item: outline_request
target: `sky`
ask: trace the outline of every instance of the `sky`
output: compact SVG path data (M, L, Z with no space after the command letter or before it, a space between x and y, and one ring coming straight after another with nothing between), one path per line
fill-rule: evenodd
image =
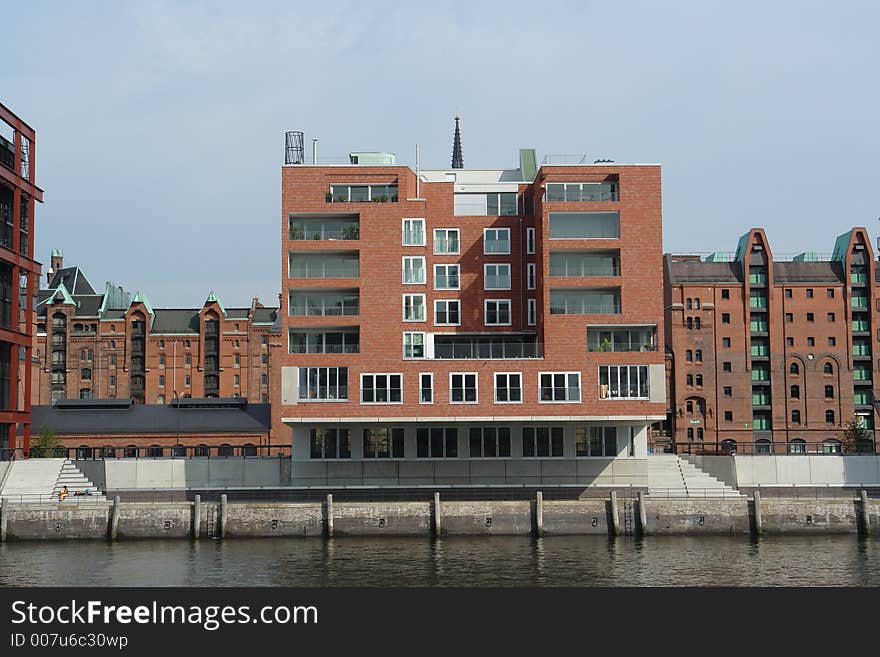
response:
M226 306L246 306L255 295L267 305L276 305L280 282L280 180L285 130L303 130L308 147L317 136L321 160L360 150L390 151L413 167L418 143L423 168L449 167L454 114L460 114L466 168L516 168L519 147L537 148L539 162L547 154L585 154L592 159L663 164L664 251L680 252L733 251L739 236L755 225L765 227L774 253L831 252L835 237L854 226L866 226L873 238L880 232L880 38L880 4L872 2L566 2L335 2L87 1L33 0L5 5L0 53L0 101L37 130L37 183L46 193L36 213L35 257L47 266L52 248L63 249L66 265L81 265L96 288L108 281L146 293L155 307L198 307L212 289Z

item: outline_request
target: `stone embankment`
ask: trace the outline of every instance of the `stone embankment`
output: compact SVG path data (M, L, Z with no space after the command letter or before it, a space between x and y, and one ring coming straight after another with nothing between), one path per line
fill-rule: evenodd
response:
M851 498L808 499L764 498L758 492L751 498L727 499L652 499L643 493L625 497L612 493L606 498L545 500L540 491L531 500L444 500L439 493L425 501L334 501L331 493L320 501L292 502L229 501L225 494L216 501L206 501L196 494L192 500L157 502L120 501L119 496L108 502L33 504L15 504L5 499L0 506L0 540L102 539L109 540L160 538L213 539L244 537L495 535L702 535L820 533L880 533L880 499L872 499L863 491Z

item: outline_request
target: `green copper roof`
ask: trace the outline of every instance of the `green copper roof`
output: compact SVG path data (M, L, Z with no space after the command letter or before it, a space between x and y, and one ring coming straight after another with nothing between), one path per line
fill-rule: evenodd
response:
M61 282L55 291L51 299L48 303L54 306L56 303L77 305L73 298L72 298L63 282ZM57 300L58 293L62 295L61 301Z
M819 262L820 260L817 252L813 251L806 251L797 255L793 259L794 262Z
M222 303L212 290L209 294L206 300L204 305L208 305L212 303L217 303L220 308L223 315L226 316L227 314L225 309Z
M142 303L146 308L150 316L150 328L152 329L155 317L155 313L146 295L140 291L137 291L131 301L131 305L138 303Z
M735 257L734 259L739 262L745 264L745 260L748 249L748 245L751 232L750 230L740 238L738 244Z
M838 236L835 242L834 250L832 256L832 261L843 261L845 260L848 248L851 241L852 231L849 231L839 236Z
M520 168L523 180L528 181L532 181L536 178L537 171L536 154L535 149L520 149L519 153L520 157Z
M51 253L51 257L63 257L63 252L59 249L53 249Z

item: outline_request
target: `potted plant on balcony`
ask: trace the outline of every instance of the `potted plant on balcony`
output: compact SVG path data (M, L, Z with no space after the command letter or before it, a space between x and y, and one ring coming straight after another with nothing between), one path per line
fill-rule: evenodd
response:
M334 200L333 193L328 191L325 195L325 201L331 204Z
M298 226L292 226L290 229L290 240L300 240L304 238L304 233L302 228Z
M359 226L356 224L344 226L343 233L343 239L350 240L355 240L359 239Z

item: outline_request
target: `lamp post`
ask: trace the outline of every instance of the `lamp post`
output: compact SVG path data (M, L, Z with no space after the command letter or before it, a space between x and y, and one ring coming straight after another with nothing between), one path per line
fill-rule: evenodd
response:
M176 445L179 446L180 444L180 437L179 418L180 420L179 411L179 407L180 399L176 390L176 388L173 392L173 396L176 401L176 414L175 412L176 420L176 429L177 433L176 438Z

